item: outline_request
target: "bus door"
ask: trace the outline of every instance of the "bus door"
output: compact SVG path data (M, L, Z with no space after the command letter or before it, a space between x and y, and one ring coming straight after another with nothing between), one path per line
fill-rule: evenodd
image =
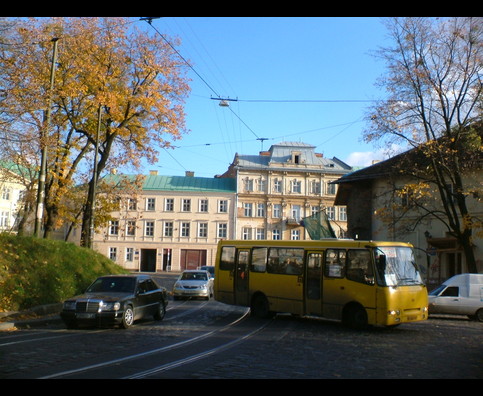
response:
M234 281L235 299L235 304L245 306L249 305L248 291L249 292L248 282L249 274L249 259L250 249L238 249L235 267Z
M306 258L306 269L304 289L304 294L305 306L304 310L305 314L318 316L322 315L322 284L323 251L315 252L308 251Z

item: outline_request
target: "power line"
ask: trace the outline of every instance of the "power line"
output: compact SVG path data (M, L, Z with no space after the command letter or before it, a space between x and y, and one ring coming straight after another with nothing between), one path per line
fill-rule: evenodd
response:
M221 96L217 92L196 70L182 55L165 37L157 28L152 25L152 20L160 18L162 17L143 17L139 20L148 22L148 23L157 33L172 49L188 66L201 80L217 97L212 99L222 100ZM229 108L233 115L238 118L238 120L258 139L260 139L258 135L233 111L229 106L224 106Z

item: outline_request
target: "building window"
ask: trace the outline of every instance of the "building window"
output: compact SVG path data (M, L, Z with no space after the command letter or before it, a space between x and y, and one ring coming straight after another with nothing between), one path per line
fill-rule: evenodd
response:
M344 206L340 207L339 208L339 220L342 221L347 221L347 208Z
M151 237L154 236L154 221L146 221L145 224L145 230L144 235L147 236Z
M319 212L320 212L321 209L320 206L312 206L311 209L311 215L315 215Z
M109 235L118 235L119 231L119 221L117 220L112 220L110 221L109 222Z
M172 237L173 235L173 222L165 222L164 227L164 236L167 237Z
M127 221L126 234L128 236L135 236L136 225L136 221L134 220L129 220Z
M326 208L327 218L330 220L336 220L335 215L335 207L328 207Z
M154 211L155 209L155 198L147 198L146 205L146 210L149 211Z
M291 183L291 192L294 193L301 193L301 181L294 179Z
M129 198L128 201L128 210L133 211L133 210L137 210L137 200L132 198Z
M274 179L273 184L273 192L280 193L282 192L282 180L277 178L278 179Z
M321 182L316 180L312 180L310 183L311 189L311 193L314 194L320 194L321 192Z
M257 217L265 217L265 204L263 203L258 203L257 206Z
M245 203L243 204L244 208L244 216L247 217L252 217L252 203Z
M265 238L265 230L262 228L257 228L256 231L256 239L259 240L264 240Z
M109 257L112 261L116 261L117 259L117 248L115 247L110 247L109 250Z
M254 191L253 186L253 180L248 178L247 177L244 181L244 188L246 192L250 192Z
M281 240L281 231L279 229L275 229L273 230L272 231L272 239L275 240Z
M336 186L337 185L333 184L328 183L327 186L327 194L330 195L335 195L336 193Z
M298 222L301 220L301 206L299 205L292 205L291 212L291 218Z
M265 192L265 189L266 183L264 179L258 179L256 180L257 186L257 191L260 192Z
M252 231L251 228L245 227L242 230L242 239L245 240L250 240L252 239L251 235Z
M226 200L220 200L219 202L218 209L219 213L227 213L228 211L228 201Z
M134 253L134 249L130 247L129 247L127 248L126 249L126 254L125 261L131 262L133 261Z
M202 212L208 212L208 199L201 199L199 202L199 211Z
M164 210L167 212L173 212L174 210L174 199L172 198L166 198L165 201L165 206Z
M217 232L218 238L227 238L227 224L225 223L219 223L217 227L218 228Z
M208 223L199 223L198 228L198 237L203 238L207 238L208 236Z
M291 240L300 240L300 230L291 230Z
M182 199L182 211L185 212L190 212L191 210L191 199Z
M181 225L181 237L189 237L190 235L190 223L188 222L182 222Z
M282 205L280 204L273 204L272 208L272 217L275 218L281 218L282 216Z
M7 211L2 211L0 214L0 227L9 227L9 212Z
M5 188L2 189L2 199L6 200L10 200L11 189L10 191L10 189L5 187Z

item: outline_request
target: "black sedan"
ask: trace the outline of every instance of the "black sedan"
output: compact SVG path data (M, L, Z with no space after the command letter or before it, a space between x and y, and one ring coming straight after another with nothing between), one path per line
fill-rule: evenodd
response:
M165 315L168 298L166 289L158 286L154 280L148 275L111 275L98 278L89 286L84 294L69 299L64 302L61 317L68 328L74 328L81 324L101 326L109 326L118 325L124 328L128 328L138 319L152 315L155 320L162 320Z

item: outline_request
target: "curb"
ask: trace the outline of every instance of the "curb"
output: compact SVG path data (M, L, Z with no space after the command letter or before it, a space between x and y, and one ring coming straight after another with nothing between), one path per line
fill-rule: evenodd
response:
M62 321L59 314L62 308L62 303L57 303L55 304L50 304L31 308L30 310L19 312L13 312L6 316L6 320L0 322L0 331L5 330L10 330L22 328L28 328L41 327L53 323L58 323ZM23 319L26 315L31 315L32 318Z

